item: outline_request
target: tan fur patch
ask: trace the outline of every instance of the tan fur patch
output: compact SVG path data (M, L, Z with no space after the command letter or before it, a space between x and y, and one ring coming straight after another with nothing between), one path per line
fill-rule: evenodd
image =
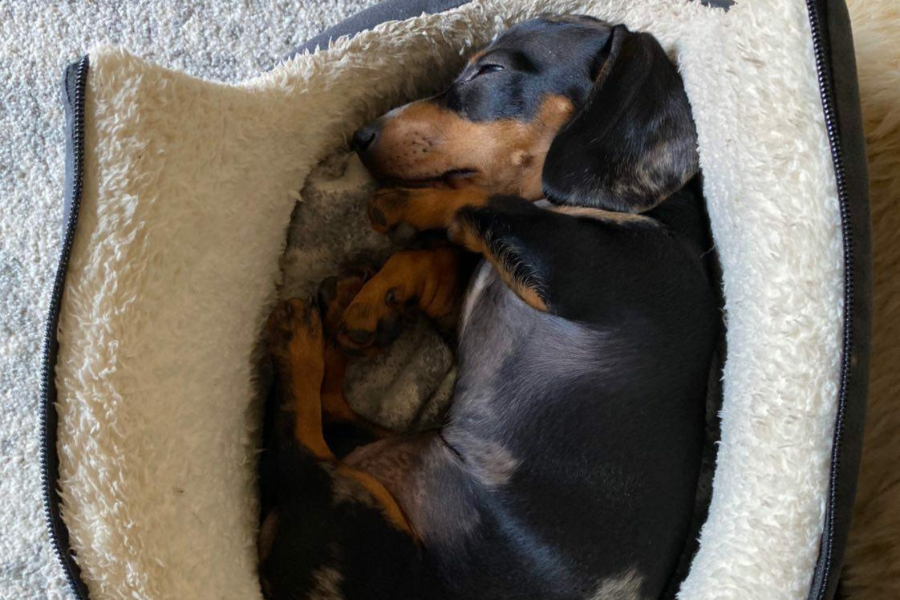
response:
M526 304L539 311L544 312L548 311L548 306L536 290L516 281L510 282L506 282Z
M423 434L416 436L406 436L378 442L357 449L347 457L347 462L355 468L371 473L398 499L414 531L414 540L427 544L435 542L448 543L472 530L479 523L479 515L470 504L452 496L456 494L463 496L467 493L462 485L452 485L452 477L460 460L433 434ZM434 502L436 492L441 494L439 501Z
M331 501L336 505L348 503L353 503L360 504L364 506L373 507L377 506L374 498L362 484L354 478L342 476L338 471L336 465L329 464L325 466L326 471L331 475L332 481L332 494Z
M471 65L477 62L481 57L485 55L485 50L481 50L476 52L469 58L467 62Z
M418 230L445 229L450 226L455 215L461 208L482 206L488 202L489 194L483 189L467 184L458 189L442 188L385 188L374 193L369 202L370 215L376 209L379 213L378 218L384 222L373 221L373 227L381 233L386 233L394 226L400 223L407 223Z
M333 460L334 456L325 441L322 428L322 414L320 392L322 378L320 373L316 373L308 364L298 361L291 384L291 393L296 415L295 422L295 435L298 441L317 458L323 460Z
M447 172L462 169L475 171L465 181L494 194L516 194L533 201L542 196L541 175L545 156L557 132L571 117L574 111L571 101L560 95L548 94L536 115L529 121L506 119L482 122L471 121L426 99L408 105L385 122L371 157L374 169L384 176L405 180L419 180L438 177Z
M589 218L605 222L621 224L626 223L644 223L648 224L655 223L653 219L638 214L610 211L592 208L576 206L553 206L549 210L562 214L578 217Z
M412 529L404 513L395 499L379 478L353 465L352 452L348 459L348 463L335 462L332 466L326 466L332 477L332 501L336 504L351 502L361 504L365 506L381 508L388 520L401 530L413 537Z
M412 537L413 535L412 529L398 503L379 480L369 474L341 464L337 467L337 473L354 479L369 491L380 506L390 521L397 527Z
M448 230L448 234L451 240L472 252L482 254L485 258L496 270L508 287L527 304L538 311L546 312L549 308L532 282L521 281L508 271L504 258L491 253L484 240L462 219L457 219Z

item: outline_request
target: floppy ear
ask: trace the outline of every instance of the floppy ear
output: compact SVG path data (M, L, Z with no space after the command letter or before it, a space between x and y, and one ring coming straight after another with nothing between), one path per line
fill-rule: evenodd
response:
M697 173L699 166L696 133L688 100L680 76L655 38L648 34L630 32L625 26L616 26L604 51L607 55L583 108L555 137L546 157L542 174L543 189L547 199L554 203L587 206L622 212L642 212L650 209L678 190Z

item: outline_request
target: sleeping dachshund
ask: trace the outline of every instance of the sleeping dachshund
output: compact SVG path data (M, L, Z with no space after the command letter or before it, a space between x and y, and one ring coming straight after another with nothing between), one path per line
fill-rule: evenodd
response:
M260 575L265 596L275 599L566 599L656 599L666 594L689 540L703 446L707 380L721 322L708 223L698 185L697 137L681 78L654 37L585 17L539 18L515 26L474 56L445 93L395 109L355 132L352 146L373 176L389 185L374 194L367 208L374 227L403 245L414 243L425 232L442 231L449 242L424 244L395 253L375 276L356 271L324 284L318 300L291 300L278 305L267 322L268 347L274 364L277 407L262 472L262 522L259 537ZM458 312L458 375L451 406L440 428L416 434L393 434L357 416L344 399L341 382L349 355L370 354L391 341L407 309L445 322ZM469 279L466 267L472 254L481 260Z

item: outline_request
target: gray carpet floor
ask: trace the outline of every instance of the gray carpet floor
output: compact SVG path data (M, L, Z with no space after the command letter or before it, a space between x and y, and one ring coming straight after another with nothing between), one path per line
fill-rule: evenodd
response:
M39 417L42 339L60 241L64 163L64 119L60 96L60 81L64 66L100 43L120 45L139 56L199 77L236 82L272 67L295 46L377 0L245 0L240 2L143 0L139 1L75 0L47 2L40 0L0 0L0 403L0 598L8 600L72 598L49 542L41 501Z

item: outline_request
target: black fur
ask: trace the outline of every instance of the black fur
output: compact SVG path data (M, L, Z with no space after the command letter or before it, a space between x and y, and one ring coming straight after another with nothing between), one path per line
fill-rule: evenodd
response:
M490 121L504 119L530 120L540 108L547 93L565 96L577 106L584 105L593 86L593 81L605 59L605 52L611 38L611 28L596 20L582 17L537 19L523 23L509 30L492 43L478 60L467 67L444 93L437 96L434 100L472 121Z
M623 25L613 28L606 59L597 77L597 82L579 114L559 132L549 150L543 170L543 187L547 198L556 203L595 207L624 212L642 212L656 205L684 186L699 170L696 133L683 83L658 42L650 34L629 32Z
M548 93L567 96L579 112L554 141L544 167L544 187L552 203L642 214L644 218L627 220L563 214L514 197L494 197L484 207L465 209L457 215L481 238L502 269L538 293L549 309L541 312L526 305L487 261L476 270L460 323L459 373L451 408L440 431L370 444L356 465L378 473L422 539L416 547L363 500L335 504L335 474L287 442L276 450L280 487L267 503L282 516L272 549L261 570L272 598L310 598L314 574L326 564L340 571L340 598L592 600L600 595L627 600L660 598L671 584L690 536L704 436L707 383L720 325L714 258L703 201L693 177L697 172L696 137L681 79L654 38L584 17L539 19L516 26L502 36L435 101L473 121L532 118ZM373 130L364 128L358 136L361 145Z
M404 598L428 598L427 590L434 588L434 581L427 574L421 552L406 535L387 523L380 509L370 502L367 493L360 486L336 473L334 466L319 461L297 443L293 435L294 417L284 381L288 374L278 372L267 408L265 439L267 446L261 458L261 509L264 530L266 517L277 518L276 532L271 540L260 540L266 555L260 566L260 579L266 597L278 599L310 598L314 600L332 600L321 580L336 575L331 581L342 596L349 599L394 600Z

